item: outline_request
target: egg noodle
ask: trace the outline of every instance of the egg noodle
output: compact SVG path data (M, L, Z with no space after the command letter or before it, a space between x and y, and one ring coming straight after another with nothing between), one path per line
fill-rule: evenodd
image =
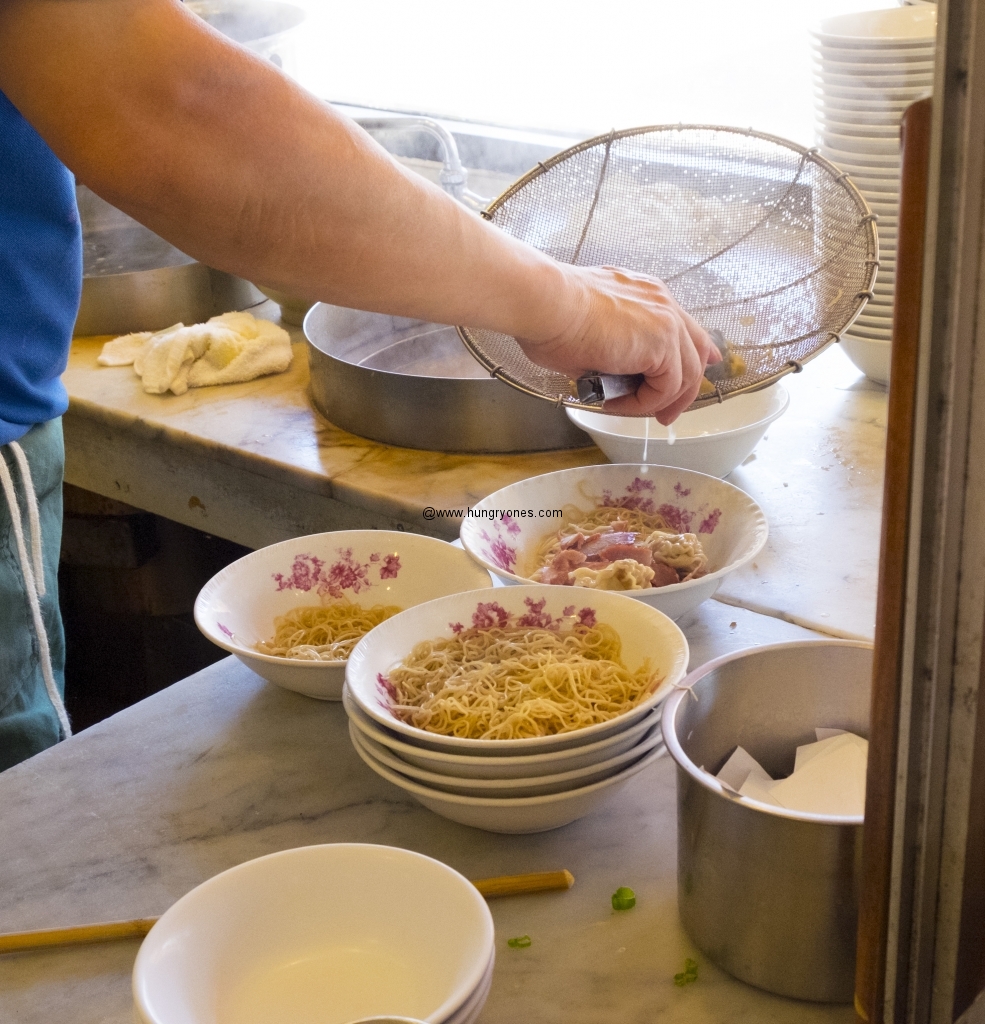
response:
M271 640L258 642L254 648L261 653L302 660L331 661L345 660L362 637L380 623L401 611L400 607L378 605L365 609L357 604L345 601L334 604L299 606L274 620L275 634Z
M419 642L399 666L390 671L387 681L392 698L391 711L405 723L437 734L474 739L515 739L565 733L613 719L633 708L659 685L648 660L632 672L621 662L621 643L618 633L608 624L576 625L559 630L527 627L469 628L452 637Z

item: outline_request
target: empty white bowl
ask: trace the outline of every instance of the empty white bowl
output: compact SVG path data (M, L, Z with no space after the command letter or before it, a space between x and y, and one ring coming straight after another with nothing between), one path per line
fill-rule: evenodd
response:
M909 46L877 47L844 47L813 40L812 51L815 62L822 63L829 61L841 64L866 65L925 63L935 60L935 45L931 43Z
M374 772L414 796L417 801L435 813L450 820L488 831L510 834L523 834L547 831L570 823L588 814L634 776L651 765L663 755L665 749L658 745L647 755L616 774L590 785L558 793L533 797L487 798L442 792L420 784L390 769L372 757L363 747L356 746L357 753Z
M436 751L494 757L538 753L575 747L618 733L640 720L667 697L686 671L689 648L683 634L670 618L648 605L615 592L530 585L451 595L410 609L383 622L359 642L349 658L346 670L346 691L361 711L379 724L417 746ZM615 718L569 732L518 739L483 740L440 735L409 725L393 714L384 678L421 641L451 637L465 625L544 625L580 619L608 623L620 636L623 664L632 672L648 660L655 679L650 692L629 710Z
M892 339L891 332L883 332L871 331L864 328L853 328L849 336L856 341L873 342L884 343L888 345Z
M890 378L891 344L890 340L872 339L846 334L841 339L840 344L848 357L868 378L878 383L888 386Z
M404 762L432 773L464 780L508 779L533 777L572 771L597 764L622 754L636 744L660 722L660 705L625 729L587 744L535 754L508 756L476 756L431 750L402 740L359 710L348 693L344 691L343 702L350 722L364 737L385 748Z
M867 153L860 151L849 151L824 142L821 148L823 155L842 169L859 174L869 174L899 181L901 166L900 159L882 154Z
M823 89L815 85L814 90L815 106L849 111L853 114L868 114L881 116L894 115L901 115L912 100L910 93L916 90L905 90L896 96L873 93L868 90L855 90Z
M934 38L936 31L936 7L899 7L889 9L868 11L836 16L823 20L813 35L819 41L847 47L854 42L863 47L886 44L899 47L905 40L919 46Z
M869 330L890 333L892 326L892 311L888 310L884 316L875 316L869 317L863 320L860 318L851 327L852 332L861 327Z
M194 610L196 625L209 640L231 653L268 681L311 697L329 700L341 700L346 661L311 661L287 658L258 652L253 645L274 635L274 619L301 605L312 605L345 599L368 607L393 604L403 609L452 593L492 586L492 580L464 552L441 540L402 532L365 530L325 533L289 540L252 552L223 569L207 583L198 596Z
M673 424L675 439L672 445L669 439L669 429L653 419L614 416L603 413L568 408L567 414L574 424L588 433L612 463L644 462L650 463L684 468L718 477L725 477L752 452L770 424L785 412L789 404L789 394L780 383L754 393L736 396L719 404L684 413Z
M899 109L867 107L854 108L840 103L829 101L815 103L815 111L819 122L828 120L852 123L858 125L892 125L899 129L906 106L901 104Z
M886 139L875 139L870 136L844 136L825 128L821 135L825 146L842 155L853 155L857 163L894 167L900 166L900 142L898 136Z
M884 312L873 312L872 315L858 317L853 326L859 325L864 326L866 325L874 329L887 330L891 329L892 315L892 306L883 307Z
M469 881L447 866L423 855L396 848L357 844L338 844L288 850L249 861L213 877L181 898L158 920L142 944L133 969L134 1016L143 1024L262 1024L284 1020L296 1024L342 1024L360 1017L386 1014L415 1017L432 1024L467 1019L459 1014L483 987L494 957L494 928L488 905Z
M873 75L849 75L831 71L815 72L815 82L820 84L825 91L832 89L847 89L857 94L870 95L883 94L900 90L911 90L919 93L929 91L933 86L933 72L923 70L919 73L897 73L877 76Z
M853 182L866 197L881 197L898 206L899 186L899 178L887 179L874 179L852 173L850 177Z
M822 77L840 75L851 77L865 82L872 79L898 78L907 84L912 84L912 79L925 76L933 77L934 65L933 55L930 55L924 60L875 63L860 62L844 62L828 58L816 64L816 70Z
M824 119L820 130L827 132L835 132L842 136L854 137L877 140L886 139L899 143L900 125L896 123L878 124L854 122L840 122L829 117Z
M673 467L632 464L609 464L563 470L524 480L493 493L473 507L477 516L494 509L528 510L529 516L492 520L471 517L464 519L460 535L464 548L481 564L508 584L526 584L536 568L535 551L546 535L567 522L539 517L542 511L558 509L586 513L603 504L661 512L682 532L696 533L708 557L708 576L668 586L621 592L630 598L650 604L675 620L714 594L725 577L755 557L766 541L768 530L762 509L743 491L715 477ZM577 594L582 588L559 587L570 594Z
M384 766L432 789L469 796L500 798L509 797L529 797L563 792L600 781L615 774L652 751L663 742L659 724L653 725L645 735L628 750L598 763L574 770L547 775L505 779L461 779L451 776L427 771L403 761L383 745L375 742L363 733L350 721L349 732L354 746L357 750L361 747L371 757Z

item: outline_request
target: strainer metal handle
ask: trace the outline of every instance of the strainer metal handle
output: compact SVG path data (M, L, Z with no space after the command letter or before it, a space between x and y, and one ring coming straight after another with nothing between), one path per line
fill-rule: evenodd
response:
M609 400L635 393L646 378L642 375L608 375L594 373L580 377L576 382L577 397L585 405L599 405Z
M635 393L645 380L644 375L614 375L591 373L581 377L575 382L577 395L582 404L593 406L600 405L609 400ZM726 377L725 360L728 354L728 347L723 334L718 330L713 329L707 332L722 356L724 362L706 367L704 375L710 382L715 383Z

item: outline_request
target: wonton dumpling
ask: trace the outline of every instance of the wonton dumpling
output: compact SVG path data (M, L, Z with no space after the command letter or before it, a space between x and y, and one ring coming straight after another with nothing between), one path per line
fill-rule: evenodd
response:
M600 569L593 569L583 566L576 569L570 574L574 586L601 590L620 591L648 589L654 576L654 570L632 559L619 559Z

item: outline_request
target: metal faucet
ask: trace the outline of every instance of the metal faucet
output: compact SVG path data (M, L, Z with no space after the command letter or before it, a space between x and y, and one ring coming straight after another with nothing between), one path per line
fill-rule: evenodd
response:
M491 202L491 198L480 196L467 188L467 171L461 163L457 145L452 134L434 119L418 116L397 116L378 118L358 118L357 123L367 131L395 130L400 131L419 131L429 134L437 140L443 148L442 169L439 176L440 186L461 203L476 211L482 210Z

